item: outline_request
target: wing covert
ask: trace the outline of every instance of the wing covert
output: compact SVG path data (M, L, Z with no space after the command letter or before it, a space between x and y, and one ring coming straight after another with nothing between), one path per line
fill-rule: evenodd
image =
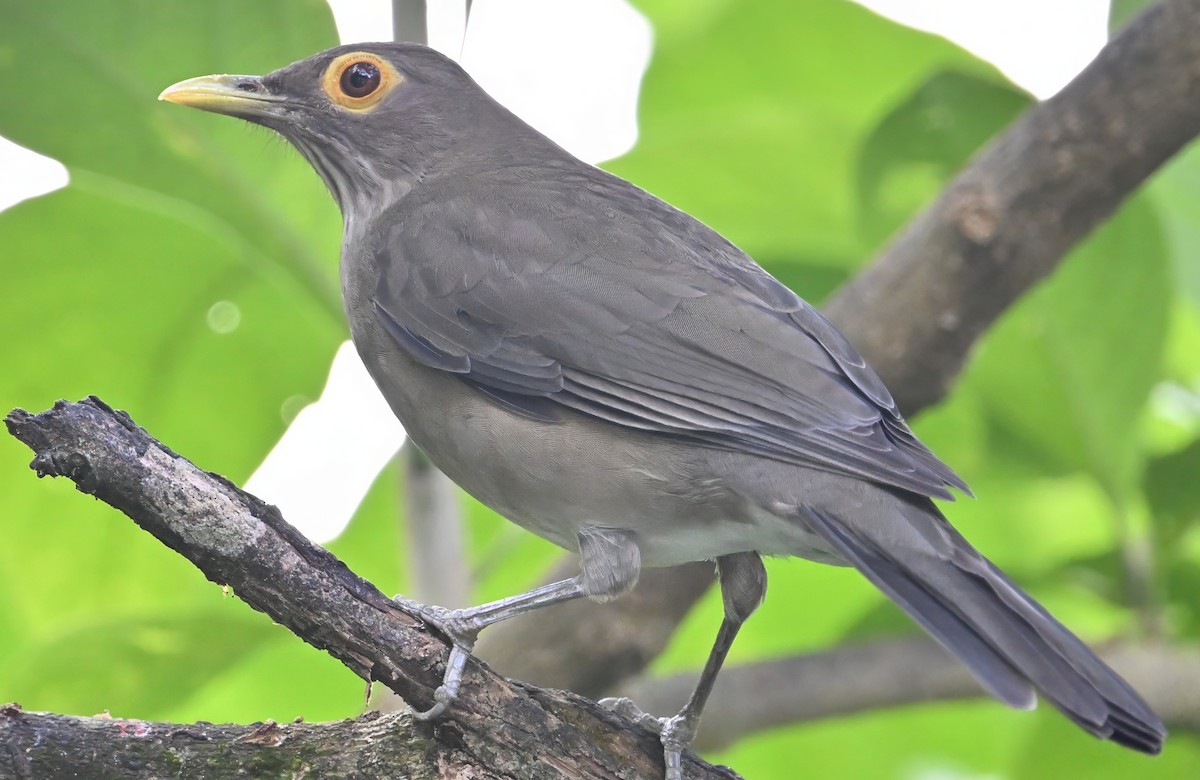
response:
M399 347L419 363L453 373L506 408L536 420L555 421L567 409L616 424L696 443L848 474L930 496L953 497L947 488L967 486L912 435L882 382L828 320L721 237L689 217L654 199L655 220L611 208L645 193L600 178L574 190L583 201L561 211L574 217L548 221L530 216L554 204L533 203L444 196L422 208L409 206L374 248L381 276L374 301L378 318ZM605 213L606 229L598 231L578 214Z

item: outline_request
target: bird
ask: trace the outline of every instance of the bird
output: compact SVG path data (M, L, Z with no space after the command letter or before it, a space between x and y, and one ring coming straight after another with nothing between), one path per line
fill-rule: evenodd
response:
M642 568L714 561L725 611L716 640L692 696L677 715L652 720L660 734L667 780L682 778L682 754L694 735L717 674L739 630L766 595L764 556L787 556L855 568L964 664L987 692L1013 708L1032 709L1039 695L1094 736L1149 754L1161 752L1165 726L1132 687L956 531L933 500L970 492L965 482L914 435L881 379L826 317L713 229L625 180L577 159L494 100L456 62L421 44L377 43L334 47L262 76L218 75L188 79L165 89L159 99L250 121L279 133L313 166L340 207L344 224L339 276L352 340L367 369L414 443L459 486L506 519L580 556L580 575L480 607L452 610L396 598L452 640L445 675L424 720L442 717L452 707L477 635L486 625L577 597L606 602L632 589ZM609 701L618 712L637 712L628 702Z

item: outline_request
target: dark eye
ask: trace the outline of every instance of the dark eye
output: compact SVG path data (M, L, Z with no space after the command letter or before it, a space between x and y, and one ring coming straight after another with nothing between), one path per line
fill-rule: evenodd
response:
M333 104L342 109L354 112L370 112L398 85L404 82L404 78L390 62L375 53L363 51L353 51L342 55L330 62L321 78L320 88Z
M382 79L379 67L374 63L367 61L356 61L346 66L342 71L339 81L340 90L347 96L353 98L362 98L371 94L380 86Z

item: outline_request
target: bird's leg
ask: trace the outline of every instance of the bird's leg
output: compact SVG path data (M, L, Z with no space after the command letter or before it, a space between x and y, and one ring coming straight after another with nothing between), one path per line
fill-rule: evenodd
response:
M682 780L682 754L694 737L699 725L702 711L710 695L721 667L741 626L761 603L766 591L766 574L760 556L752 551L721 556L716 560L724 607L724 617L703 671L689 700L676 716L655 721L643 713L629 699L606 699L600 703L657 731L663 747L666 780Z
M464 670L480 630L489 625L546 606L580 597L584 594L577 577L542 586L528 592L471 608L453 610L438 606L425 605L402 596L396 596L392 599L451 639L452 647L442 682L434 694L435 703L430 709L413 713L418 720L432 720L441 717L457 697Z
M742 625L762 602L766 591L766 572L759 555L753 551L722 556L716 560L724 607L724 617L706 663L691 697L677 715L664 721L660 737L663 746L667 780L682 780L682 752L692 741L699 726L702 711L714 686L717 676Z
M525 593L470 608L453 610L438 606L425 605L398 595L393 600L435 627L451 640L452 646L442 683L434 694L435 702L431 709L413 713L418 720L433 720L444 714L457 696L466 664L479 632L486 626L554 604L585 596L598 601L607 601L629 590L636 584L640 570L640 552L630 534L609 529L583 529L578 538L581 560L581 574L573 578L542 586Z

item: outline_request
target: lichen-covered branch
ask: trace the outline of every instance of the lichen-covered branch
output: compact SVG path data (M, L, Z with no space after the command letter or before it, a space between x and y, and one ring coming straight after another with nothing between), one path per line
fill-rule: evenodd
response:
M420 727L408 714L370 715L324 724L266 722L247 725L179 724L115 718L110 716L84 717L24 711L12 704L0 706L0 776L17 780L35 780L39 778L87 778L91 780L125 780L129 778L331 778L364 777L428 780L447 776L492 777L473 755L436 740L429 729Z
M66 476L81 489L120 510L148 532L196 565L210 580L228 586L250 606L265 613L310 644L331 654L365 680L380 681L418 708L430 707L448 649L446 643L322 548L313 545L283 520L278 511L218 476L203 471L150 436L123 413L115 411L94 397L79 403L58 402L53 409L36 415L17 409L5 419L9 431L36 452L31 466L41 476ZM433 724L405 725L425 741L419 760L473 767L463 776L518 778L643 778L662 775L661 749L657 737L568 692L544 690L507 681L475 661L468 668L460 697L447 716ZM10 713L0 736L10 748L0 754L0 776L61 776L25 765L31 754L22 739L21 718ZM686 756L688 777L730 777L728 773ZM292 750L284 743L258 746L264 753L253 764L280 759L279 752ZM322 748L333 751L353 750L355 746L334 740ZM153 777L153 773L138 774L131 760L120 777ZM297 777L282 770L254 776ZM111 740L123 738L109 730Z

